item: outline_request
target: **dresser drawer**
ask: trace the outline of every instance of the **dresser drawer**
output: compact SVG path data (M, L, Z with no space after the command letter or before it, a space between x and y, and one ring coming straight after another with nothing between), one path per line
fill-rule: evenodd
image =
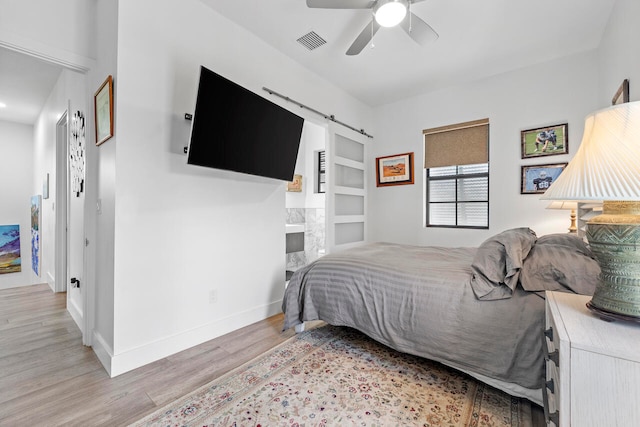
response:
M543 387L543 398L545 417L548 426L559 427L560 378L559 367L560 369L560 362L558 330L550 311L548 308L545 312L544 350L545 348L545 383Z
M559 383L559 376L557 367L554 362L547 360L545 363L545 386L543 390L545 418L548 426L558 427L559 423L559 395L558 397L559 389L558 385Z

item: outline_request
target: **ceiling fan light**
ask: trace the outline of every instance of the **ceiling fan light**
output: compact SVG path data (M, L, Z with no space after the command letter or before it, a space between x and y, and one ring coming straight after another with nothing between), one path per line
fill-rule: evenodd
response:
M390 0L384 1L380 0L376 6L375 13L375 18L378 24L383 27L392 27L400 23L406 15L407 11L406 3L401 0Z

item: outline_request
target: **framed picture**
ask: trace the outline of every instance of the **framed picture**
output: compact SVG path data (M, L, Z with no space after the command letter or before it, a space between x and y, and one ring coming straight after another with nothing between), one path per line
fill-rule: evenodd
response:
M20 232L20 228L18 224L14 225L0 225L0 274L4 274L21 272Z
M32 268L36 275L40 278L41 254L40 250L41 224L41 195L36 195L31 197L31 238L32 260Z
M521 131L521 159L529 158L553 155L568 154L568 124L566 123L541 128L531 129Z
M42 198L44 199L48 199L49 197L49 173L46 173L46 174L43 180L43 188L42 193L43 191Z
M545 192L549 187L559 176L567 165L567 163L559 163L555 164L538 165L528 166L521 166L521 194L540 194Z
M287 182L287 191L290 192L302 192L302 179L303 181L302 175L298 174L294 174L293 179L293 181L289 182Z
M385 186L412 184L414 183L414 169L413 162L414 152L409 153L399 154L396 155L376 158L376 183L378 187Z
M100 145L113 136L113 79L110 74L94 95L95 128L96 138L96 145Z
M616 105L629 102L629 80L625 79L620 86L616 92L612 99L612 105Z

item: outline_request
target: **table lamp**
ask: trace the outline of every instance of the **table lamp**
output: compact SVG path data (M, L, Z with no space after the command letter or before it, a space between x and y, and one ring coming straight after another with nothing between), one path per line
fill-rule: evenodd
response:
M547 207L546 209L555 209L570 210L570 219L571 221L570 226L568 229L570 234L571 233L577 234L576 217L577 202L567 201L552 201Z
M562 173L541 198L545 200L603 201L603 213L588 220L586 236L591 248L601 267L600 279L593 296L587 306L606 320L621 319L640 322L640 101L617 105L592 113L586 118L583 138L578 151Z

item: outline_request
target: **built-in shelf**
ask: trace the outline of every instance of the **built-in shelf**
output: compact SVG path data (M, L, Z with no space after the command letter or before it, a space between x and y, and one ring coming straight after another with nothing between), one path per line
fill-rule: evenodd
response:
M287 234L291 233L295 233L304 232L304 224L285 224L285 230Z

